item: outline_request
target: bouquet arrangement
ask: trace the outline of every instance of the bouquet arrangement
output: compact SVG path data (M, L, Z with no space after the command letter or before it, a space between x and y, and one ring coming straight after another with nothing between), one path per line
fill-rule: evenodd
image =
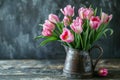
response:
M36 37L36 39L44 38L44 40L39 44L42 46L49 42L55 41L59 41L60 42L64 45L72 48L82 50L86 50L90 49L93 43L99 39L104 35L106 38L106 32L109 31L110 31L110 36L113 32L114 31L110 28L108 28L108 25L111 19L112 19L112 15L109 15L101 11L100 12L100 16L97 15L97 9L98 8L94 9L90 7L89 8L83 7L79 8L78 12L78 16L74 16L75 12L74 11L75 8L70 5L67 5L64 9L60 9L64 16L63 20L61 22L58 16L54 14L50 14L47 21L46 19L44 24L41 24L43 27L42 35Z

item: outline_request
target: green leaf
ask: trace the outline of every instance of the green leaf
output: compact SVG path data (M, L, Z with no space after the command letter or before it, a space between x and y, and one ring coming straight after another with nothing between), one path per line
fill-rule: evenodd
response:
M87 25L85 25L87 29L86 30L83 34L84 38L84 48L83 46L84 50L86 50L86 47L88 43L88 38L90 37L88 37L90 25L89 27L89 21L87 19L86 24Z
M63 29L64 25L64 24L65 23L61 22L61 26Z
M99 32L104 31L107 27L109 23L109 22L105 24L101 24L99 28L98 29Z
M73 32L75 33L74 36L75 37L74 40L75 44L77 44L78 38L77 37L77 33Z
M56 23L58 29L61 34L62 32L62 28L63 30L64 24L61 22L57 22L59 23Z
M40 45L43 46L49 42L51 42L57 40L57 38L55 37L50 37L46 39L41 42Z
M83 40L81 36L81 34L79 35L80 37L80 39L82 47L83 49Z
M102 16L102 7L100 11L100 16Z
M102 35L102 34L106 35L103 33L107 26L107 24L101 24L99 28L96 30L94 34L95 34L94 37L95 38L94 41L98 40Z
M92 5L90 5L89 8L92 8Z
M94 30L92 28L89 34L89 40L91 44L93 43L94 39Z
M77 42L76 40L77 44L76 42L76 47L74 48L79 48L80 46L80 36L79 35L81 34L76 34Z
M91 44L89 44L86 46L86 50L89 50L91 48Z
M52 34L52 36L59 38L59 34L55 29Z
M33 39L37 40L41 38L45 38L45 37L41 35L36 37Z
M95 8L94 13L95 17L97 13L97 8Z
M98 40L104 33L104 36L106 36L106 32L110 31L110 35L114 34L113 33L113 30L110 28L108 28L98 34L95 40Z
M73 48L73 46L69 43L66 42L66 43L69 47Z
M106 33L103 33L105 37L106 39L107 37Z
M108 29L105 29L103 33L105 33L109 31L110 31L110 37L113 33L113 30L110 28L106 28Z
M87 32L86 31L88 27L87 24L88 26L87 21L86 19L83 25L83 32Z
M43 24L39 24L39 26L43 26Z
M95 38L95 42L97 40L102 36L103 32L101 32L98 34L97 35Z
M101 24L97 30L95 31L98 33L104 30L105 28L105 24Z

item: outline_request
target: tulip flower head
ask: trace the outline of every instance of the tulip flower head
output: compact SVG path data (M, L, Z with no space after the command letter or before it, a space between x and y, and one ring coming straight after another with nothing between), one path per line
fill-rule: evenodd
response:
M105 68L100 68L98 72L98 75L101 76L107 76L108 74L108 70Z
M44 30L47 29L51 31L53 31L55 29L55 25L51 22L49 20L45 20L45 24L44 22L43 27Z
M65 10L60 9L62 13L66 16L73 17L74 15L74 6L73 9L71 5L67 5L64 9Z
M69 17L65 16L64 17L63 21L65 26L68 26L69 25L71 21Z
M69 43L74 41L74 37L72 33L71 33L69 29L65 28L63 28L63 32L60 36L61 40L65 42Z
M51 36L52 35L52 31L51 31L47 29L46 29L42 31L42 35L45 36Z
M93 17L94 11L93 12L92 8L83 8L83 7L79 9L78 12L79 15L81 19L90 19L91 17L92 15Z
M107 13L102 12L101 18L101 22L104 23L108 23L112 18L112 13L111 15L105 14Z
M92 16L90 19L90 24L91 28L96 30L97 29L98 29L101 23L101 21L99 17L97 16Z
M79 34L80 33L83 31L82 26L83 21L82 20L80 17L77 17L75 21L74 19L73 22L70 26L73 31Z
M56 23L60 21L57 15L53 14L50 14L49 17L49 21L53 22L51 23Z

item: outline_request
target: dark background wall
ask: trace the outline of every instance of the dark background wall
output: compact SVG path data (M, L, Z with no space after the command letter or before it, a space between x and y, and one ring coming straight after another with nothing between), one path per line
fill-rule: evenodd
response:
M120 58L120 0L0 0L0 59L56 59L65 58L65 52L63 47L57 42L52 43L48 43L47 45L42 47L38 47L38 45L41 40L35 41L33 38L38 35L41 34L42 27L39 27L38 24L40 23L44 23L44 20L47 19L47 18L50 13L54 13L58 15L58 16L62 18L61 13L59 10L60 8L64 8L67 4L70 4L76 7L76 9L77 9L82 6L88 6L92 3L93 7L103 8L103 11L110 14L111 13L113 14L113 18L109 26L114 30L114 34L106 39L104 38L101 39L96 43L103 47L104 51L103 59L104 58Z

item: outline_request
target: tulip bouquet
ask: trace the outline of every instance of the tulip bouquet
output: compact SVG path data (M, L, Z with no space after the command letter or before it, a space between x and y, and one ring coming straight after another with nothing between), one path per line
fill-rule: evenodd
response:
M58 16L54 14L50 14L47 21L46 19L44 24L41 24L43 27L42 35L36 37L35 39L45 38L44 39L40 44L42 46L49 42L55 41L59 41L60 42L64 45L75 49L84 50L89 50L94 42L101 38L102 35L106 36L106 32L109 31L110 31L110 36L113 32L113 30L112 29L107 27L109 23L112 18L112 15L109 15L101 11L99 16L95 15L97 14L97 7L96 9L90 8L92 7L87 8L83 7L79 8L78 12L78 16L74 16L75 12L74 11L74 7L70 6L72 5L67 5L64 9L60 9L64 16L63 20L61 22Z

